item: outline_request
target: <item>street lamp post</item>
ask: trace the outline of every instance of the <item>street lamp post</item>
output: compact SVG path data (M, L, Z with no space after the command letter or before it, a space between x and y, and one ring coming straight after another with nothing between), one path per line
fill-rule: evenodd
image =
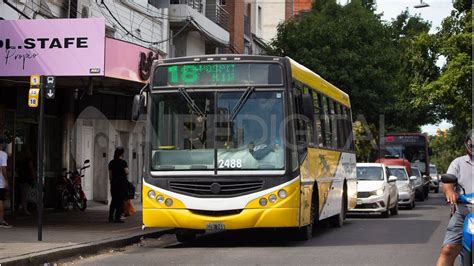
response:
M426 3L422 0L420 0L420 4L415 5L414 7L417 8L422 8L429 7L429 4Z

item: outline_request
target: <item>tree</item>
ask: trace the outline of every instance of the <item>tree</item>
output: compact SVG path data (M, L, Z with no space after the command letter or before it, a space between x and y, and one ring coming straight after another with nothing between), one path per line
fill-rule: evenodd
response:
M454 138L462 144L462 137L472 126L472 72L473 68L472 53L472 0L456 0L452 3L455 9L450 16L443 20L441 30L436 34L432 36L432 40L425 42L433 47L433 52L438 56L445 58L446 63L441 70L441 74L434 80L427 78L428 74L417 68L415 74L419 79L413 82L411 88L416 97L414 102L419 106L428 103L433 106L437 116L440 119L446 119L454 124L454 128L452 132Z
M340 6L333 0L323 0L315 2L311 13L301 17L297 17L285 23L279 25L277 35L271 44L273 54L283 56L289 56L305 65L350 95L354 117L364 115L369 125L378 125L379 115L385 115L386 131L410 131L415 130L425 123L433 120L429 106L411 104L410 97L411 69L402 69L411 64L410 58L404 55L406 47L412 45L411 40L420 33L427 33L431 26L417 17L410 17L406 11L395 26L383 23L378 15L374 13L374 0L354 0L344 6ZM418 52L413 48L412 53Z

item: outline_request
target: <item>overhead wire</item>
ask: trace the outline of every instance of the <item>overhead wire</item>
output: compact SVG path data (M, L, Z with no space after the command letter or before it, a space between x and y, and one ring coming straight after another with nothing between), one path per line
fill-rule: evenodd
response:
M115 21L123 30L127 32L127 34L140 41L146 43L155 45L158 44L166 42L176 37L186 29L187 27L191 22L191 21L188 17L186 24L175 34L169 38L164 40L158 41L151 41L145 40L140 37L136 36L125 27L117 18L110 9L105 3L104 0L101 0L101 4L103 5L110 15Z

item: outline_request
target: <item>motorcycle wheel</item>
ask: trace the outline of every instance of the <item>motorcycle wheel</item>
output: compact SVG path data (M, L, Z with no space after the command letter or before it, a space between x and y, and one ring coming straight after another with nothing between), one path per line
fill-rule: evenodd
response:
M75 204L78 210L79 209L80 211L84 211L87 207L87 200L82 198L76 198Z
M69 192L65 189L61 192L60 196L59 205L60 209L65 210L67 211L69 208Z

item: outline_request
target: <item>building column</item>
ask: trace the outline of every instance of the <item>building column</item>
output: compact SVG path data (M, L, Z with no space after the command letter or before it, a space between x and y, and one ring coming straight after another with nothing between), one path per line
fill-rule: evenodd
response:
M229 26L230 42L230 52L240 54L244 53L244 23L245 5L245 1L227 1L226 4L225 9L229 12L230 16Z
M71 152L72 140L74 121L74 105L75 107L74 91L67 89L63 97L64 103L62 109L63 114L62 118L62 168L71 169Z

